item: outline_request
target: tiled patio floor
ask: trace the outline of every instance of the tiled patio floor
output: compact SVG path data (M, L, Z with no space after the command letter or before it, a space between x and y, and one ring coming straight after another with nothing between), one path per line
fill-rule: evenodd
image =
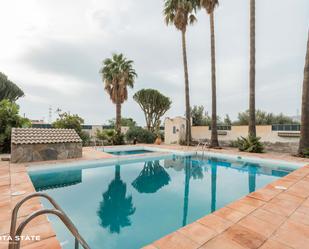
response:
M268 249L309 248L309 166L305 166L253 193L215 212L200 219L193 223L174 232L146 247L148 249L194 249L198 248L235 249L250 249L257 248ZM0 235L8 235L9 231L11 211L17 202L28 193L35 191L27 172L25 165L12 164L0 161ZM58 249L60 245L50 224L46 217L40 217L31 222L25 230L24 234L41 236L41 242L22 242L22 248L31 249ZM32 199L20 209L19 221L34 211L42 207L38 199ZM82 160L92 160L112 157L107 153L95 151L91 148L84 148ZM308 162L308 160L296 158L287 155L275 154L260 154L259 157L291 161ZM230 150L221 150L215 152L255 156L251 154L241 153ZM174 149L187 150L187 147L162 145L159 147ZM15 191L26 191L25 195L18 197L11 196ZM0 249L7 248L7 243L0 242ZM276 186L285 186L286 190L276 188Z

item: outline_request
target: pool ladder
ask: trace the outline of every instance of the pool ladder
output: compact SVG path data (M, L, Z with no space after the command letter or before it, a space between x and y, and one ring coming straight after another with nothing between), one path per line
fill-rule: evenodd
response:
M196 156L197 154L200 146L201 147L202 145L202 159L204 156L205 150L207 147L208 143L206 142L200 141L197 146L196 149Z
M65 213L55 201L49 195L42 193L34 193L27 196L18 202L14 208L12 212L11 221L10 234L10 238L12 238L12 241L10 241L8 249L19 249L21 241L15 238L20 237L23 231L27 224L35 218L41 215L47 214L51 214L56 216L60 219L75 238L75 249L79 249L79 243L85 249L90 249L89 245L86 242L79 233L77 229ZM24 219L16 229L17 221L17 217L19 209L24 203L35 197L42 197L48 200L52 205L55 209L45 209L39 210L34 212Z

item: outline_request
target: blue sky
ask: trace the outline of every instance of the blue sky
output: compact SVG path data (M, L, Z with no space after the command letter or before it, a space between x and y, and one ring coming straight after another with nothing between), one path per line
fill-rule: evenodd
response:
M138 105L130 97L141 88L155 88L171 98L173 102L172 109L165 115L171 117L184 114L184 84L180 34L174 27L165 25L162 13L163 1L153 0L119 0L115 1L101 0L29 0L25 1L11 0L0 0L0 28L1 32L0 61L0 70L25 90L26 96L18 101L21 106L21 112L30 118L48 120L48 109L51 105L54 111L58 108L81 115L88 124L102 124L115 116L115 108L104 91L99 71L103 59L110 56L114 52L121 52L134 61L136 70L139 76L127 102L123 106L123 116L132 117L144 125L144 117ZM257 72L256 85L256 108L276 113L282 112L288 115L295 115L301 104L301 94L306 44L309 25L309 0L257 0L256 19ZM249 38L249 0L221 0L215 15L217 47L217 69L218 113L222 116L228 114L235 120L238 112L246 110L248 106ZM197 14L198 22L188 29L187 36L191 101L193 105L204 105L208 111L211 107L209 19L203 10ZM57 116L53 112L53 120Z

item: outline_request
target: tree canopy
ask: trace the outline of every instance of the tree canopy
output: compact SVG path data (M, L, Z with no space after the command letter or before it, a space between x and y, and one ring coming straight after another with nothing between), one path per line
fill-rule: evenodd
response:
M83 144L86 144L90 139L88 134L82 130L82 126L84 123L84 119L79 116L80 115L75 114L71 114L67 112L59 112L58 114L59 116L55 122L53 122L52 126L55 128L70 129L74 129L78 134L83 141Z
M143 111L144 112L147 128L149 131L153 132L158 131L160 124L160 120L163 115L170 109L172 103L170 99L162 94L158 91L153 89L142 89L134 94L133 98L139 105Z
M7 99L11 101L15 101L19 98L24 96L24 92L14 83L8 79L8 77L4 74L0 72L0 101L4 99Z
M103 79L105 85L105 89L110 96L111 100L116 105L118 100L121 104L126 100L128 96L127 87L133 88L135 79L137 75L133 67L133 61L125 58L123 54L112 54L112 58L108 58L103 61L103 66L100 72L101 72L102 76L102 81Z
M281 113L278 115L272 113L268 113L264 111L258 110L256 112L256 125L263 125L282 124L298 124L298 122L294 121L292 118L285 115ZM249 112L248 110L244 112L240 112L238 115L238 120L232 123L235 125L248 125L249 123Z
M132 118L128 118L122 117L121 120L121 126L135 127L137 125L136 121ZM116 121L114 117L112 120L111 118L108 122L108 125L111 127L115 128L115 125Z
M0 102L0 153L6 153L10 152L11 138L11 132L12 128L30 127L31 125L30 121L26 118L23 117L19 115L19 107L17 104L6 99L5 99L1 101Z
M185 31L188 24L193 24L196 20L195 12L196 12L199 5L199 0L165 0L164 9L163 14L164 12L165 20L167 25L171 24L175 25L175 26L178 30Z

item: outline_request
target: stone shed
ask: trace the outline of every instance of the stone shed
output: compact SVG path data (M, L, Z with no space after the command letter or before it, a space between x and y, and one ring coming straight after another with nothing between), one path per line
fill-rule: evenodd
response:
M55 129L33 128L13 128L11 138L11 162L15 163L30 162L38 161L55 160L60 160L74 158L78 158L82 157L82 141L81 139L74 129Z

